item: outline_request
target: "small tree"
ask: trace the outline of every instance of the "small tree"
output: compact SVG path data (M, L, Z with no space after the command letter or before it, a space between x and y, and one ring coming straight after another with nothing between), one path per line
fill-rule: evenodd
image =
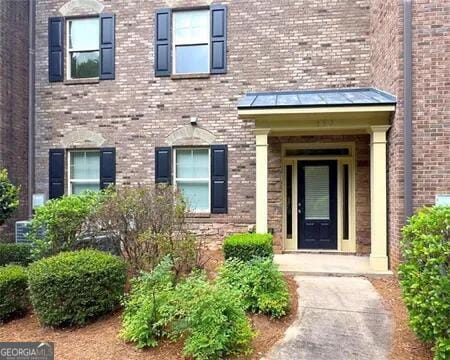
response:
M19 197L20 187L15 185L10 182L7 169L2 169L0 172L0 226L4 224L12 215L14 211L18 208L19 204Z

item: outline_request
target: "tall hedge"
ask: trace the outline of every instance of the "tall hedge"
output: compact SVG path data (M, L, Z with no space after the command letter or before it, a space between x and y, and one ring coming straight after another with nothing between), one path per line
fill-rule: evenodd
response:
M399 269L400 281L403 292L403 298L409 313L410 323L413 329L421 339L434 344L435 359L450 359L450 276L449 272L450 258L450 207L440 207L426 208L418 212L403 229L402 250L404 260Z
M53 326L64 326L81 325L96 317L114 310L118 306L123 295L126 278L126 264L118 257L96 250L82 250L78 251L61 253L55 256L37 261L29 266L29 285L31 302L38 317L43 324Z

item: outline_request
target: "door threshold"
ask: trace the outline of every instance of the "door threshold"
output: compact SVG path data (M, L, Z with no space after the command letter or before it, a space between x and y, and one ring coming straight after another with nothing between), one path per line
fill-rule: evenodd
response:
M285 254L301 253L306 254L326 254L345 255L356 255L356 253L354 252L345 252L337 250L317 249L300 249L296 250L283 250L282 253Z

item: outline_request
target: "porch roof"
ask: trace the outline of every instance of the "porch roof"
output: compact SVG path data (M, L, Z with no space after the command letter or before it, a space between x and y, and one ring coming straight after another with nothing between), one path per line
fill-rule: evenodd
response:
M396 97L391 94L372 87L365 87L363 88L345 88L329 89L307 90L290 91L268 92L253 92L245 94L240 100L238 104L238 109L242 110L249 109L268 109L324 107L374 106L391 105L396 105Z

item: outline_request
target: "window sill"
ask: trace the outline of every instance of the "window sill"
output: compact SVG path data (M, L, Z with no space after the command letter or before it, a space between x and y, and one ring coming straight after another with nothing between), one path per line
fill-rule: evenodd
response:
M85 78L83 79L66 79L64 82L65 85L69 85L84 84L96 84L100 82L99 78Z
M210 78L210 74L208 73L204 73L200 74L175 74L171 75L171 79L174 80L193 79L205 79Z
M190 212L192 213L187 213L186 216L188 218L209 218L211 217L211 213L196 213Z

